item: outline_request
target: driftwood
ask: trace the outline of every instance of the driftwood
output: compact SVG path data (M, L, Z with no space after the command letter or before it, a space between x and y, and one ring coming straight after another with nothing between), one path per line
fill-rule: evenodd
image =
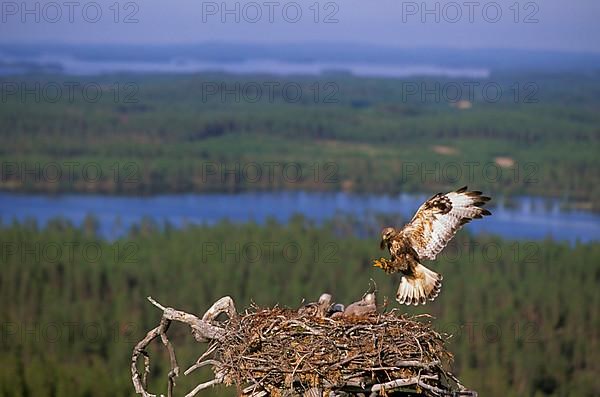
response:
M208 343L208 348L183 374L188 375L198 368L211 366L215 378L198 385L184 396L191 397L208 388L219 384L236 385L241 394L251 397L260 397L299 394L312 397L351 395L377 395L415 393L425 396L477 396L475 392L467 391L453 374L444 369L451 359L451 355L445 348L445 339L433 330L425 316L410 317L393 311L362 316L337 316L329 317L305 310L294 310L278 308L252 308L239 316L230 297L222 297L201 317L163 306L150 297L149 301L164 312L159 325L150 331L134 348L131 363L132 380L136 393L146 397L156 397L147 390L147 381L150 371L150 359L145 349L154 339L159 338L168 350L171 368L168 377L167 397L172 397L176 377L181 374L173 346L166 335L172 320L188 324L196 341ZM227 315L226 320L217 323L216 318L223 313ZM143 357L143 371L139 371L139 361Z

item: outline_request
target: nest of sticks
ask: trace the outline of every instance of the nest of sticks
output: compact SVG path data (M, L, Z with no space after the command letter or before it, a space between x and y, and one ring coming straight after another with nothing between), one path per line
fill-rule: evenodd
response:
M372 395L381 394L436 396L477 396L474 392L467 391L448 369L452 356L445 347L446 338L433 330L428 315L408 316L395 310L358 316L340 316L333 318L307 311L278 308L263 308L253 307L238 316L232 299L225 297L216 302L201 319L191 314L164 307L152 300L154 304L163 310L163 317L159 326L149 332L134 350L132 361L132 379L137 392L147 397L152 396L146 389L146 381L149 371L149 358L144 349L155 338L159 337L168 349L171 359L171 370L168 383L168 395L172 397L174 382L179 372L174 350L165 334L171 321L180 321L189 324L197 341L208 342L208 348L192 366L185 371L186 375L203 366L211 365L215 378L199 385L185 396L192 397L202 390L217 384L236 385L239 394L255 397L301 394L313 397L358 394ZM143 375L138 371L137 362L140 356L144 356L145 366ZM228 319L218 322L215 318L224 311Z

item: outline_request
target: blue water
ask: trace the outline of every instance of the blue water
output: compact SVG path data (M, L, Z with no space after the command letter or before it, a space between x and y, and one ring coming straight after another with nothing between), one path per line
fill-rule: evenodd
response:
M234 62L210 61L187 59L173 59L161 62L153 61L86 60L62 55L47 54L31 57L16 57L0 53L4 61L14 63L0 69L0 74L27 73L34 64L39 69L50 68L50 71L59 71L68 75L91 75L109 73L129 72L138 73L179 73L222 72L240 75L249 74L265 74L286 76L293 75L301 75L318 76L331 71L343 71L357 76L366 77L406 78L412 76L441 76L453 78L459 77L474 78L489 78L490 72L487 68L467 67L446 67L433 64L416 64L412 63L396 64L390 64L355 62L327 62L321 61L305 62L289 61L273 59L250 59Z
M41 225L54 218L61 217L79 225L89 213L98 219L102 235L110 239L123 234L128 228L147 217L162 225L166 221L178 227L187 224L212 224L224 219L236 222L255 221L262 224L269 217L285 223L293 214L300 214L319 223L340 214L352 214L358 221L372 222L377 214L398 215L398 222L406 221L429 195L422 194L402 194L394 196L339 193L280 192L274 193L212 194L190 194L162 195L147 197L131 197L88 195L70 195L52 196L29 194L0 193L0 219L5 225L15 219L19 221L34 219ZM559 201L530 197L512 198L510 206L498 199L491 201L493 216L469 224L467 228L475 234L486 233L499 235L506 238L538 240L550 237L557 240L589 242L600 240L600 215L592 212L562 210Z

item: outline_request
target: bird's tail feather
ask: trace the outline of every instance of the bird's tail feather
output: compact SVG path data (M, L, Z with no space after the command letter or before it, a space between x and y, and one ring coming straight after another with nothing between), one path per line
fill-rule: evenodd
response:
M396 299L400 304L413 305L425 304L427 300L433 301L438 295L441 289L442 276L419 263L414 269L414 273L407 275L403 275L398 289Z

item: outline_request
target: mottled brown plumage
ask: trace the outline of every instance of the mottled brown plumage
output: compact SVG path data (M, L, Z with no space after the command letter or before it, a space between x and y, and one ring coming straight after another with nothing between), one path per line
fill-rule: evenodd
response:
M401 272L403 274L396 298L402 304L425 304L427 299L434 300L440 292L442 276L423 266L420 262L425 259L434 260L461 227L472 220L491 214L487 209L482 208L490 198L484 196L478 191L468 191L466 186L456 191L443 194L438 193L425 202L418 210L410 222L401 229L391 227L383 228L381 236L381 249L388 249L391 256L390 260L382 258L373 264L389 273Z

